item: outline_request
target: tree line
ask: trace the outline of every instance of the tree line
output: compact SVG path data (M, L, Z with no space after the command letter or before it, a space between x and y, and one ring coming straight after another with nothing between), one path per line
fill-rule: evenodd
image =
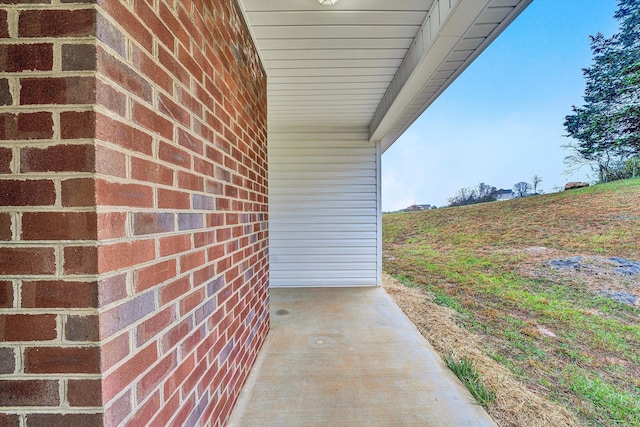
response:
M464 188L459 189L454 196L448 199L448 206L461 206L488 202L497 201L502 191L493 186L481 182L477 186ZM512 191L515 197L525 197L531 195L542 194L538 187L543 178L535 174L530 183L523 181L514 184Z
M619 32L608 38L600 33L590 37L593 62L590 67L583 69L586 85L584 96L584 106L572 106L573 113L565 117L564 126L572 140L566 147L572 151L565 161L569 167L575 169L585 165L591 166L600 182L604 182L638 176L640 172L640 0L618 0L618 8L614 16L619 22Z

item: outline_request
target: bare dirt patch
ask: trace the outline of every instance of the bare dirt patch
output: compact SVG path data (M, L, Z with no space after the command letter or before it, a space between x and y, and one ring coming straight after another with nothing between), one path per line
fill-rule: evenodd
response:
M581 254L563 255L559 250L553 250L542 247L535 247L518 251L524 255L517 271L523 276L538 279L546 279L554 282L567 283L591 293L603 296L628 305L640 305L640 274L636 274L636 268L640 263L619 257L609 257Z

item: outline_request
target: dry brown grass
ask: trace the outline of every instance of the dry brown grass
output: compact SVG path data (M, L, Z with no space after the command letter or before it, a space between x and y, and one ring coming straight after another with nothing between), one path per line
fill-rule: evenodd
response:
M576 417L560 406L544 398L530 390L509 371L484 353L479 338L468 331L459 327L454 320L456 312L429 301L430 297L424 290L406 287L385 273L383 277L384 290L390 295L428 341L441 356L451 355L458 359L464 357L474 362L477 370L484 379L485 385L496 393L496 400L487 410L500 426L526 427L549 426L579 426L580 424Z

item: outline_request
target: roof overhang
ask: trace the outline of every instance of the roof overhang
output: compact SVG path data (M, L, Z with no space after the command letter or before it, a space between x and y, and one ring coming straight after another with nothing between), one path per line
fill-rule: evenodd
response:
M334 6L323 6L316 0L239 0L249 25L268 75L269 129L274 130L299 129L343 130L348 129L367 130L370 140L380 141L384 152L489 44L528 6L532 0L342 0Z

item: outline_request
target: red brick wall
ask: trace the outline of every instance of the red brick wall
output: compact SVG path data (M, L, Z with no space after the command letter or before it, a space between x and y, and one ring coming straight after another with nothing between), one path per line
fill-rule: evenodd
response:
M95 32L95 11L86 5L79 7L67 4L63 12L32 1L11 1L0 6L0 375L0 425L58 425L76 422L88 426L101 425L100 358L98 328L98 289L96 271L97 218L93 188L95 158L92 121L83 119L91 115L95 98L94 60L74 61L69 52L95 44L92 37Z
M100 0L97 4L28 1L0 5L0 296L0 373L8 374L0 381L0 425L23 419L27 426L75 422L79 425L223 425L268 330L266 80L248 32L233 0L151 1Z

